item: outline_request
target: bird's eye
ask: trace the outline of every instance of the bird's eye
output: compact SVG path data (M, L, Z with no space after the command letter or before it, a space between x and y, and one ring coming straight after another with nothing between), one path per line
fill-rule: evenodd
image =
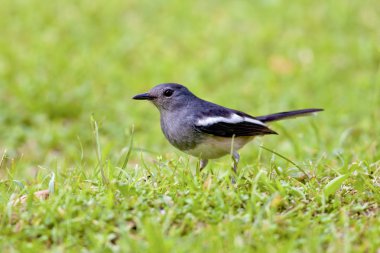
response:
M174 91L170 89L166 89L163 94L164 96L169 97L173 94Z

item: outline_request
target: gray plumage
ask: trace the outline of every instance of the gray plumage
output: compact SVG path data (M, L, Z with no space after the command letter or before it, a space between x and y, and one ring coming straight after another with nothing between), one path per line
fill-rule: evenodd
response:
M264 123L299 116L306 116L323 110L321 109L306 109L294 111L284 112L258 117L254 117L243 112L227 108L204 100L199 98L189 91L185 86L174 83L167 83L155 86L147 93L140 94L133 97L134 99L151 101L158 109L160 113L161 128L165 136L172 145L184 152L197 157L201 159L201 169L206 166L208 159L218 158L231 153L234 160L234 170L235 172L239 157L237 151L256 136L272 134L277 134L276 132L267 127Z

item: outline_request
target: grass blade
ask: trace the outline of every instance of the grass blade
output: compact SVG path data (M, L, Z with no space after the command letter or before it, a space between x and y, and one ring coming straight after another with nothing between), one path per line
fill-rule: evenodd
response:
M330 181L323 189L324 195L327 197L333 194L340 188L343 183L348 177L350 175L346 174L337 177Z
M55 186L55 174L56 173L52 172L52 175L48 185L48 188L49 194L54 194Z
M273 154L280 157L281 158L287 161L293 165L297 168L309 179L310 179L309 175L299 166L297 164L286 157L282 155L277 152L265 147L261 145L260 146L261 148L272 153Z
M103 165L102 158L101 150L99 138L99 132L98 125L96 121L92 115L91 119L93 130L94 135L95 139L95 146L98 163L102 178L102 180L104 184L108 184L108 180L105 174Z
M128 163L131 153L133 149L133 141L134 133L134 129L133 125L130 129L130 139L128 147L128 151L127 152L125 158L121 167L121 170L124 171ZM121 171L118 176L119 179L122 173Z

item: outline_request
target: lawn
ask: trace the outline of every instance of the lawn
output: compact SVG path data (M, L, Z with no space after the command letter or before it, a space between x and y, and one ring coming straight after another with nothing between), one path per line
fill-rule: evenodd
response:
M280 0L256 1L104 1L94 0L66 1L6 0L1 2L0 21L0 252L346 252L380 252L380 28L379 1L284 1ZM167 142L161 132L158 111L148 102L135 101L130 98L162 82L176 82L184 84L197 95L208 100L258 116L285 110L320 107L326 110L314 117L283 121L270 125L280 135L258 138L243 149L235 184L231 183L231 157L211 161L206 169L199 174L197 160L178 151Z

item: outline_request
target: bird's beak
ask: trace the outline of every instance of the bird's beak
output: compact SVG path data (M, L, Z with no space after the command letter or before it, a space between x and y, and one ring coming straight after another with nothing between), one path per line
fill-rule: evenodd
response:
M133 97L133 99L138 100L154 100L152 99L156 98L148 93L142 93L144 94L139 94Z

